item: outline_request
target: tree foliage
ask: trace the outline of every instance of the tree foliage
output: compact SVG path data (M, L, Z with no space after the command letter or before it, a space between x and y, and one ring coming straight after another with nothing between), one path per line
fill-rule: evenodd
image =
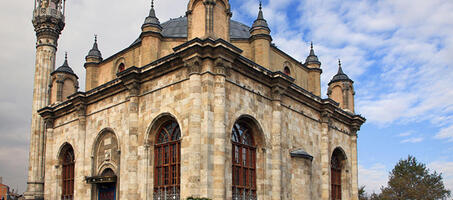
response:
M416 158L412 156L408 156L407 160L400 160L391 172L389 176L388 186L381 188L381 194L379 195L379 199L386 200L434 200L443 199L450 196L450 191L445 188L442 179L442 174L438 174L435 170L431 173L429 169L426 168L425 164L417 162Z
M359 195L359 200L365 200L369 199L367 197L367 195L365 191L365 186L361 186L360 188L359 186L358 197Z

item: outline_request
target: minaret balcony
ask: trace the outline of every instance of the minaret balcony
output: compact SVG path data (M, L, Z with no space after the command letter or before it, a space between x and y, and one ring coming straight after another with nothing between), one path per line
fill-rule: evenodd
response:
M33 16L34 18L41 17L51 17L63 20L64 22L64 18L65 18L63 14L60 10L53 8L36 8L33 12Z

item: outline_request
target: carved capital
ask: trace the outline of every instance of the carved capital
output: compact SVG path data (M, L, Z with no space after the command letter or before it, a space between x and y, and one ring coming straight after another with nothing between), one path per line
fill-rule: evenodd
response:
M78 104L75 106L78 117L84 117L86 114L86 110L87 106L84 104Z
M137 96L139 95L140 87L140 83L137 81L136 81L126 84L126 86L129 91L129 95L132 96Z
M201 62L202 62L200 58L199 57L195 57L190 59L186 61L185 60L185 65L188 69L188 72L189 76L193 74L197 74L201 73Z
M332 113L327 111L322 111L321 116L321 123L327 123L328 125L332 125Z
M274 100L281 101L281 98L285 91L285 89L279 86L274 86L273 88L272 86L271 96L272 94L272 99Z
M54 118L50 117L45 119L44 118L45 128L48 129L53 129L54 127Z
M215 74L224 75L229 75L230 69L232 65L231 63L221 58L217 58L215 61L214 66L214 72Z

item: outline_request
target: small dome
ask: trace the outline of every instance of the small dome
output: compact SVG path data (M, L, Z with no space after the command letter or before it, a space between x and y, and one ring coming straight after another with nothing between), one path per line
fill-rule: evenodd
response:
M67 55L66 53L65 58L65 60L62 66L59 67L53 72L50 74L53 75L55 73L61 72L59 73L65 73L73 75L77 77L77 76L68 64Z
M163 37L168 38L186 38L188 35L187 31L188 27L188 24L187 17L178 17L180 18L169 19L171 20L165 22L161 24L162 28L162 29L161 33ZM231 20L230 25L230 38L233 39L248 39L250 36L250 27L237 21ZM140 42L141 42L141 38L137 38L131 45L132 46Z
M97 36L95 36L95 41L92 48L89 52L87 56L86 57L86 58L90 57L97 58L102 60L102 55L98 48L97 40Z
M262 5L260 1L260 4L258 16L256 20L254 22L251 29L250 28L250 32L251 32L256 29L262 29L260 28L267 29L270 33L270 30L268 26L267 21L264 19L262 9Z
M152 26L156 27L160 29L162 29L162 26L161 28L159 20L156 16L154 8L154 1L152 1L150 12L149 11L149 16L145 18L144 25L143 23L142 28Z
M311 43L311 48L309 56L306 59L305 64L316 64L320 65L322 63L320 63L318 58L315 54L314 52L313 43Z
M352 82L353 82L343 71L341 65L341 61L339 61L339 68L337 73L332 79L329 83L329 85L335 82L347 81Z

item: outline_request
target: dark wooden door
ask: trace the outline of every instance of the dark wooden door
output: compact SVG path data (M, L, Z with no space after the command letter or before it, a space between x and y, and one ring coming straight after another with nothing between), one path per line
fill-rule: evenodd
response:
M114 183L111 183L107 184L103 184L99 185L99 200L115 200L116 192L116 187Z

